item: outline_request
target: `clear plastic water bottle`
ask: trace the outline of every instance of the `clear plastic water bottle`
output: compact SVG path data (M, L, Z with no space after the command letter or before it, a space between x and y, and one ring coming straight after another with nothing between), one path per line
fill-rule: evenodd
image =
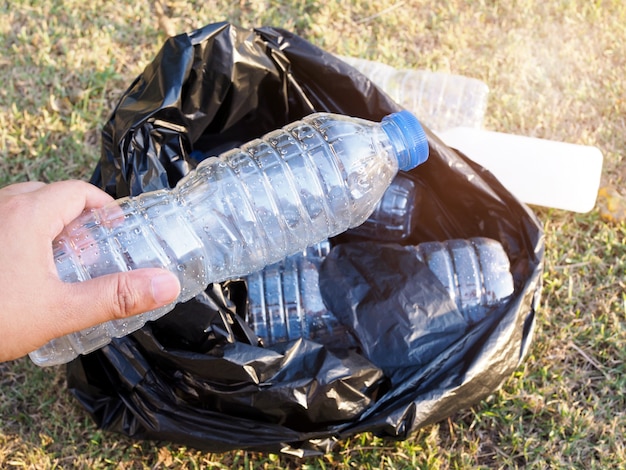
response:
M307 338L329 346L353 344L346 330L326 307L322 298L319 285L319 271L321 263L330 250L330 242L326 240L288 257L246 277L248 292L248 323L266 346L301 338Z
M340 56L341 59L361 72L399 104L416 114L424 124L435 131L441 132L458 127L482 128L489 90L488 86L480 80L460 75L422 70L398 69L382 63L358 58Z
M370 214L399 169L409 170L425 161L428 155L428 144L420 123L407 111L388 115L380 123L329 113L313 114L218 156L206 159L174 188L145 193L133 198L123 198L103 208L87 212L70 224L52 245L60 279L67 282L79 282L102 275L145 267L164 267L178 275L181 285L180 297L168 306L127 319L108 322L52 341L29 355L37 365L53 365L68 362L79 354L87 353L106 345L111 338L123 336L170 311L176 303L187 301L205 289L208 284L246 275L307 247L362 223Z
M457 239L440 242L425 242L411 248L420 260L424 262L446 288L449 294L470 324L476 323L486 316L491 308L499 304L512 295L514 288L509 259L501 244L494 240L483 237L476 237L468 239Z
M349 231L350 235L381 241L392 242L400 242L404 240L411 234L415 220L414 210L417 193L417 185L413 179L403 173L398 173L368 219L361 225Z
M319 267L331 248L327 241L304 251L293 255L260 271L247 276L248 294L248 323L267 346L296 339L301 337L314 340L331 347L348 347L354 344L352 337L334 315L325 306L319 284ZM514 292L509 260L501 244L493 239L477 237L468 239L458 239L441 242L427 242L405 248L425 264L444 286L469 324L474 324L486 316L492 308L505 301Z

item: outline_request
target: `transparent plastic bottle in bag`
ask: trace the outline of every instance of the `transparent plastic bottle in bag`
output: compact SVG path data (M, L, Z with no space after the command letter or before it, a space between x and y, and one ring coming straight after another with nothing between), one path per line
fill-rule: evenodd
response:
M351 236L357 236L380 241L393 242L400 242L406 239L411 233L416 220L414 212L415 200L419 197L417 183L407 174L400 172L396 176L375 207L373 212L363 224L349 231Z
M428 144L421 125L411 113L405 111L388 115L380 123L329 113L316 113L201 163L172 189L165 189L118 200L102 208L86 212L65 228L52 245L59 277L66 282L78 282L106 274L148 267L163 267L176 274L181 282L181 294L175 302L162 308L126 319L108 322L53 340L29 355L38 366L61 364L106 345L112 338L126 335L170 311L177 303L187 301L205 289L208 284L246 275L307 247L362 223L369 215L399 169L409 170L425 161L428 155Z
M423 70L405 69L398 69L382 63L358 58L340 56L341 59L361 72L399 104L416 114L424 124L434 131L441 132L458 127L482 128L489 90L488 86L480 80L460 75Z
M248 292L248 323L266 346L302 338L310 339L329 346L346 346L353 343L349 333L326 307L322 298L319 285L319 269L324 258L330 250L330 242L326 240L288 257L246 277Z
M267 346L300 338L312 339L333 348L348 347L354 344L348 331L325 306L319 284L319 269L324 258L330 250L330 243L324 242L305 251L295 254L256 273L249 275L246 279L248 287L248 323ZM494 240L482 237L467 239L457 239L440 242L428 242L406 247L407 255L413 254L428 267L443 285L470 326L486 316L490 310L504 302L514 292L509 260L501 244Z
M498 241L483 237L475 237L467 239L456 239L439 242L426 242L407 248L415 253L419 260L424 262L446 288L450 296L469 323L474 324L486 316L491 309L506 300L515 291L508 257L503 247Z

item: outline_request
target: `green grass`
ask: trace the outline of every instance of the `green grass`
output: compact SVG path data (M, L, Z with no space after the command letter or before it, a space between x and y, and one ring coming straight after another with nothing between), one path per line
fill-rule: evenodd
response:
M398 67L413 67L461 74L484 80L491 89L485 124L489 129L600 147L605 157L603 185L620 189L626 176L623 158L626 145L626 4L620 0L474 1L469 0L348 2L303 0L274 2L256 0L203 2L174 0L162 4L143 1L16 0L0 2L0 174L0 185L27 180L52 181L69 178L88 179L99 156L99 130L124 89L154 56L168 35L226 19L240 26L283 26L331 52L379 60ZM420 430L404 442L387 442L365 433L339 443L333 453L300 461L289 457L238 451L211 455L167 443L139 442L98 430L65 388L63 367L40 369L25 359L0 364L0 468L270 468L453 468L626 468L626 284L626 223L606 223L596 210L584 215L536 207L545 226L546 244L544 284L535 337L528 358L503 386L480 404ZM166 16L159 21L155 14L161 4Z

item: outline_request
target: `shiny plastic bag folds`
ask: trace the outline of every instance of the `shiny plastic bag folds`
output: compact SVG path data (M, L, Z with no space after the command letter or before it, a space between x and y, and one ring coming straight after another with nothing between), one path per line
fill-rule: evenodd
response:
M415 208L415 228L404 244L480 236L500 240L510 259L515 291L511 299L475 325L465 326L449 297L424 266L401 247L356 239L348 232L332 240L333 247L319 274L324 299L358 339L351 348L330 348L306 339L265 348L246 323L246 283L237 279L209 286L205 292L140 330L86 356L79 357L68 365L68 387L101 428L135 438L167 441L209 451L252 449L303 455L331 449L334 442L365 430L387 438L403 439L422 426L446 418L490 395L518 367L531 341L543 261L542 227L531 211L512 196L490 173L445 145L429 132L430 160L408 174L419 188ZM168 39L154 60L123 94L102 132L102 154L91 181L117 198L172 186L201 161L316 111L326 111L377 120L401 108L355 69L296 35L277 28L242 29L224 22Z

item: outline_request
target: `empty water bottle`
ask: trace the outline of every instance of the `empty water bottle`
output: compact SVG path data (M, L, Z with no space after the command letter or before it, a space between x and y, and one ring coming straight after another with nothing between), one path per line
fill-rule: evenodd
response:
M319 284L319 267L330 249L330 244L327 240L288 257L246 277L248 292L248 322L257 335L262 338L265 345L271 345L300 338L307 338L329 346L346 346L352 344L350 335L333 314L326 308L321 295Z
M379 123L328 113L316 113L216 157L208 158L179 182L175 188L145 193L133 198L121 199L103 208L87 212L69 225L53 244L58 274L64 282L76 282L111 273L146 267L164 267L178 275L182 288L180 297L170 305L132 318L110 322L53 340L29 355L37 365L63 364L80 354L90 352L108 343L112 337L123 336L170 311L176 303L188 300L204 290L208 284L248 274L313 244L360 224L367 218L399 169L408 170L425 161L428 155L427 139L417 119L407 111L389 115Z
M420 260L427 264L429 268L446 288L451 298L456 302L457 306L469 323L476 323L486 316L490 309L507 299L513 292L514 288L509 259L501 244L494 240L482 237L466 239L458 239L441 242L428 242L422 243L412 248Z
M289 257L247 277L248 293L248 322L257 335L263 339L266 346L303 337L314 340L333 348L349 347L354 344L352 336L324 304L319 284L319 268L330 247L328 241ZM486 316L490 310L505 301L513 292L513 282L508 258L501 244L493 239L477 237L465 240L458 239L441 242L427 242L405 248L424 263L443 285L469 325L474 324Z
M399 242L405 240L411 233L416 219L414 214L416 197L418 197L417 184L411 177L402 172L397 174L370 216L363 224L349 231L350 235L362 237L380 241L393 242Z
M382 63L364 59L342 56L340 58L360 71L398 103L418 116L423 123L433 130L441 132L458 127L481 128L485 114L489 90L487 85L478 79L452 74L424 70L398 69Z

